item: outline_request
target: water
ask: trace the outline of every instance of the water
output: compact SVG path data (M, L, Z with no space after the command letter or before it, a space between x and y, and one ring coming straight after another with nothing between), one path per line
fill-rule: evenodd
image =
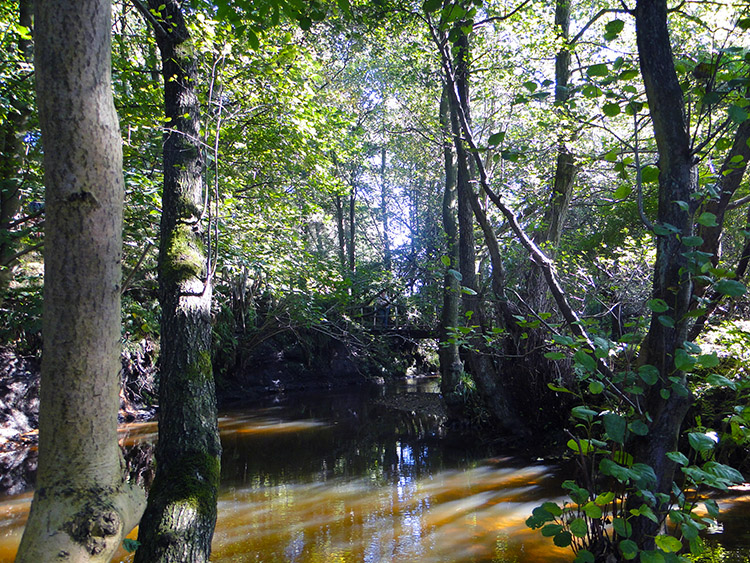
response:
M550 540L523 525L532 508L546 500L561 500L557 468L540 462L501 456L489 449L450 444L442 435L439 420L427 413L397 413L377 403L373 393L349 392L276 397L262 405L242 406L222 412L220 423L224 450L218 520L211 559L215 562L371 563L386 562L454 563L475 562L530 562L551 563L573 560L569 551L556 549ZM746 524L750 501L739 492L737 498L722 505L732 509L725 519L725 533L718 536L723 555L710 561L746 561L750 540ZM12 561L32 495L26 494L0 499L0 561ZM155 439L155 424L133 424L123 428L122 442L131 444ZM127 553L120 552L114 561L128 561Z

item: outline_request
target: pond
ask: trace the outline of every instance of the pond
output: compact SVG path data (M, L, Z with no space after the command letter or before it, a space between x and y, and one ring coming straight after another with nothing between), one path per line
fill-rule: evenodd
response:
M451 562L532 562L549 563L573 560L569 551L556 549L551 541L523 524L533 508L545 500L561 500L559 469L539 461L504 456L490 448L452 442L444 438L439 419L429 413L394 411L379 401L385 389L275 396L264 403L222 411L220 422L224 450L218 520L211 561L218 562L283 562L306 563L349 562ZM720 551L712 561L750 561L750 533L747 526L750 503L742 494L721 504L727 509L723 533L711 538ZM32 495L26 493L0 499L0 562L13 560ZM156 424L129 424L122 429L125 444L154 441ZM129 561L127 554L121 551L114 561Z

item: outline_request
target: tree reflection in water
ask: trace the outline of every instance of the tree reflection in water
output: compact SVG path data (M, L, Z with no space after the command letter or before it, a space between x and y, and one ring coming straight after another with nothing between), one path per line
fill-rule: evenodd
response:
M569 552L555 549L551 541L523 524L533 508L545 500L559 500L560 488L552 467L515 458L498 457L490 448L449 445L442 435L441 420L433 415L391 410L373 400L373 395L359 391L342 394L279 396L273 406L245 406L225 412L220 420L224 452L222 462L222 490L219 501L219 518L213 544L212 562L370 563L553 562L573 560ZM31 499L29 492L0 499L0 562L12 562ZM725 517L732 537L719 537L733 553L749 555L750 538L730 523L747 521L748 499L740 496L733 503L722 501L722 508L732 508ZM121 436L125 446L154 442L156 434L153 422L124 426ZM130 561L122 550L114 561Z

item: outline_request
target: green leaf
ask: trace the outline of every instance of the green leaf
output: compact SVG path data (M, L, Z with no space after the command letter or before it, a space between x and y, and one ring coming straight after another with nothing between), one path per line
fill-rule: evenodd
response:
M744 295L746 292L746 287L742 283L735 280L723 279L715 284L716 291L724 295L732 297L738 297Z
M583 406L577 406L571 409L571 414L574 418L583 419L581 420L591 421L594 417L598 415L598 412Z
M684 349L680 348L675 351L674 362L676 369L682 371L690 371L694 367L696 363L696 359L688 354Z
M457 281L461 282L462 280L462 274L458 271L454 269L448 269L448 274L452 275Z
M581 538L586 536L588 532L588 527L586 521L582 518L578 517L570 522L569 527L571 534L577 537Z
M605 32L604 36L605 40L610 41L616 38L620 33L623 30L625 22L618 19L616 19L609 22L605 25Z
M624 199L628 197L632 192L632 186L626 184L618 187L614 192L613 197L616 199Z
M600 506L593 501L590 501L583 506L583 510L587 517L593 519L598 519L602 517L602 510Z
M627 521L622 518L614 518L612 524L613 524L613 528L618 535L622 537L629 537L632 533L632 526Z
M688 247L698 247L702 245L704 241L703 237L697 236L686 236L681 239L683 244Z
M619 542L619 547L624 559L629 560L635 559L638 555L639 549L636 543L631 540L627 539Z
M608 117L613 117L620 114L621 110L619 105L619 103L605 103L602 109L603 113Z
M733 122L737 124L741 124L748 119L748 112L743 108L736 105L731 105L728 109L728 116Z
M578 553L573 563L595 563L595 557L590 551L581 549Z
M641 551L640 556L640 563L666 563L663 555L661 552L653 550L654 551Z
M449 256L445 255L443 255L442 257L441 255L441 260L442 264L446 267L449 267L451 264L451 260Z
M135 552L141 544L139 541L133 539L125 538L122 542L123 549L129 553Z
M715 352L708 354L703 354L699 355L698 359L698 363L701 367L709 369L716 367L720 364L720 359Z
M689 459L685 455L677 451L673 451L675 452L670 452L666 453L666 457L672 461L680 465L685 465L685 466L689 464Z
M700 224L707 227L718 227L717 219L716 215L712 213L708 212L704 212L698 217L697 222Z
M577 350L574 355L574 361L586 370L590 372L596 371L596 360L590 355L583 350Z
M688 434L689 443L692 448L699 453L706 453L712 451L716 444L715 440L704 433L696 432L692 432Z
M669 310L669 307L665 300L659 299L651 299L647 301L647 305L652 312L659 313L665 312Z
M600 394L603 392L605 387L603 383L597 380L596 380L589 382L589 392L595 395Z
M739 471L732 467L724 464L713 461L710 461L705 464L703 470L731 484L743 483L744 477Z
M248 28L246 31L247 37L248 42L252 49L255 50L259 49L260 45L259 39L256 33L252 29Z
M433 12L437 10L442 7L442 0L425 0L422 6L424 11L430 13L428 12Z
M608 504L614 500L615 496L615 492L606 492L597 496L594 502L599 506L604 506Z
M644 436L648 434L649 430L648 426L644 422L640 420L635 420L628 425L628 429L634 434L640 436Z
M707 383L713 386L720 387L727 387L733 390L737 390L737 385L732 381L725 377L715 373L709 375L706 379Z
M682 547L682 543L676 538L669 535L664 534L656 536L655 541L656 545L662 550L667 553L677 553Z
M506 134L503 130L490 136L488 140L488 146L500 146L503 142Z
M556 386L552 383L548 383L547 385L549 389L556 392L573 394L573 392L563 387Z
M561 547L568 547L572 542L572 538L571 533L567 531L563 531L558 534L553 538L553 542L556 546Z
M587 75L591 77L603 77L609 75L609 70L607 64L601 63L602 64L597 64L590 66L587 70Z
M660 171L657 167L652 165L648 165L643 167L641 171L641 179L643 183L649 183L658 181Z
M659 377L659 373L658 369L654 366L649 364L645 364L639 368L638 373L639 377L648 385L654 385L658 381Z
M547 524L542 527L541 532L542 536L547 537L552 537L563 531L563 526L558 524Z
M605 430L610 439L619 444L623 444L625 440L626 425L627 426L625 418L615 413L607 413L602 416Z
M562 507L561 509L556 503L549 501L542 503L541 507L548 512L554 516L561 516L563 513Z
M556 360L560 360L566 358L567 356L565 353L561 352L548 352L544 354L545 359Z

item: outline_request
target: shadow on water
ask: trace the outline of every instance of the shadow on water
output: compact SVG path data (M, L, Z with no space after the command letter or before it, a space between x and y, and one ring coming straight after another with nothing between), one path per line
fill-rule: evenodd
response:
M279 396L260 405L246 405L223 411L220 422L224 450L218 520L211 559L215 562L314 563L343 562L478 562L553 562L573 560L568 551L555 549L550 540L525 527L524 522L534 506L561 495L555 467L501 456L485 447L448 445L442 437L441 419L429 410L393 410L378 400L384 389L372 393L354 392ZM32 495L27 493L0 498L0 562L13 560ZM745 527L740 530L732 522L747 522L748 503L741 496L727 515L726 528L740 544L726 548L747 554L750 541ZM152 442L156 436L155 423L130 424L122 428L122 442L127 445ZM424 391L425 382L418 382L414 388L402 388L399 392ZM128 561L128 555L121 551L114 561ZM719 559L726 562L745 559Z

